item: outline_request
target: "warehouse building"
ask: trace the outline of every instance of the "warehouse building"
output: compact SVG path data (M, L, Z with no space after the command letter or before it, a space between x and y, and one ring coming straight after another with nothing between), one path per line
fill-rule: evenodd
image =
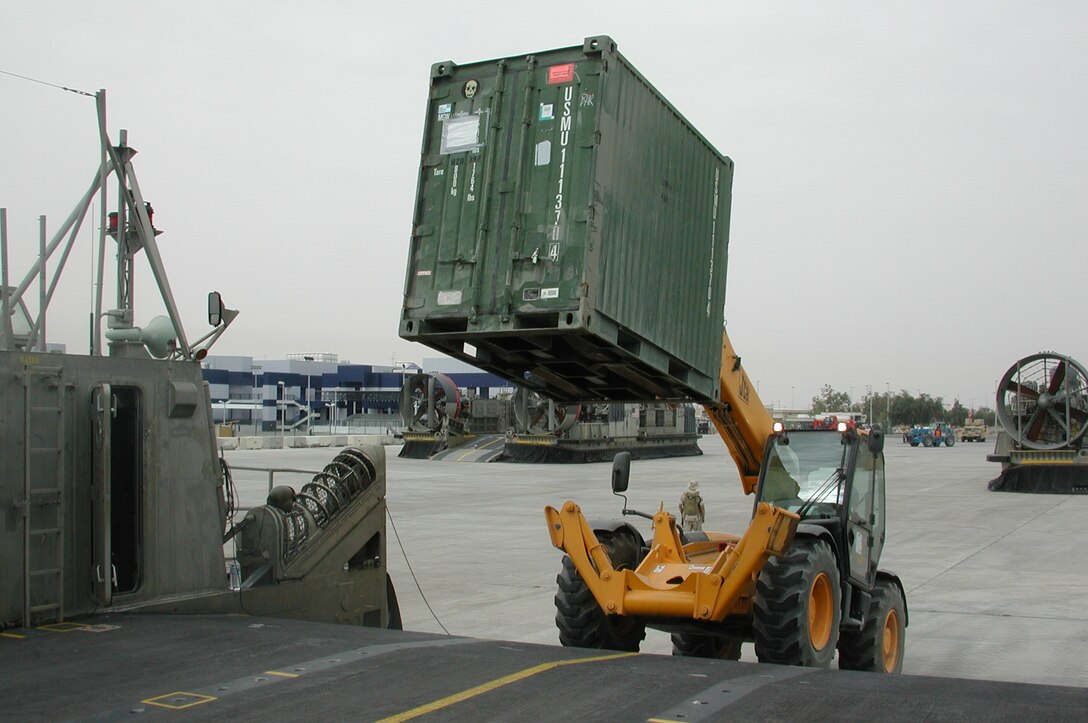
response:
M202 362L203 376L209 387L215 421L220 424L235 425L247 433L268 432L280 430L303 431L396 431L402 426L399 411L400 393L406 379L421 371L444 373L451 377L457 386L481 398L491 398L514 389L506 380L453 359L443 358L424 359L422 363L404 362L393 365L354 364L329 352L288 354L286 359L257 360L249 356L208 355Z

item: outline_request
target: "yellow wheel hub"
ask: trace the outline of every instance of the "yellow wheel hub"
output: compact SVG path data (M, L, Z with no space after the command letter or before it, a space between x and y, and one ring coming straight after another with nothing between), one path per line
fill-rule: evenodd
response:
M810 589L808 611L808 626L811 645L817 651L822 651L828 644L832 635L832 626L834 618L834 598L830 580L826 573L821 572L816 577ZM887 641L887 627L884 634Z
M899 628L897 611L890 610L884 621L882 650L884 667L886 672L893 672L899 657Z

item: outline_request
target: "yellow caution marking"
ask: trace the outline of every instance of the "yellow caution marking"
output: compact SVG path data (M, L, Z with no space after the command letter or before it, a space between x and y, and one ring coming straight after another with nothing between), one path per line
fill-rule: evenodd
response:
M24 639L27 637L24 635L17 634L11 633L0 633L0 637L15 639Z
M617 659L636 655L639 653L616 653L594 657L571 659L540 664L496 679L393 716L383 719L378 723L400 723L464 701L507 685L533 676L537 674L563 666Z
M75 630L79 630L88 627L86 624L67 622L39 626L35 629L53 632L69 632Z
M299 674L290 673L278 671L270 671L272 670L263 672L266 675L275 676L285 678L295 678L300 677Z
M459 462L463 460L474 452L484 450L492 446L496 443L501 441L505 441L503 437L497 437L477 447L470 449L455 460Z
M147 699L141 701L142 703L159 707L175 710L181 710L217 700L216 697L178 691L173 693L163 695Z

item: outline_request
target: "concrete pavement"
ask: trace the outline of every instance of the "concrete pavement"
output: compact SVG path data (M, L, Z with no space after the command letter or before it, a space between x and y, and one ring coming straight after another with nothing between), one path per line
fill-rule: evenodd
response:
M1088 515L1088 496L1034 495L988 492L985 484L999 468L984 459L992 444L959 444L951 448L913 448L892 437L886 447L889 510L888 535L882 566L899 574L906 588L910 615L904 671L909 674L1088 687L1088 663L1082 653L1088 643L1088 560L1082 555L1088 532L1080 522ZM406 630L443 633L427 603L450 634L558 645L552 598L561 556L549 543L542 510L574 498L589 517L617 517L622 503L609 492L609 464L557 465L443 463L396 458L398 447L390 447L388 461L389 567L395 581ZM720 439L704 436L702 457L634 461L628 502L632 508L653 512L661 501L672 510L689 479L698 480L708 510L706 528L739 533L746 528L753 501L741 493L736 470ZM239 466L320 469L337 451L329 449L227 450L228 463ZM235 471L242 507L263 503L268 483L265 473ZM672 647L666 634L648 630L643 652L668 654ZM300 486L307 478L282 474L275 482ZM756 660L749 644L742 660Z

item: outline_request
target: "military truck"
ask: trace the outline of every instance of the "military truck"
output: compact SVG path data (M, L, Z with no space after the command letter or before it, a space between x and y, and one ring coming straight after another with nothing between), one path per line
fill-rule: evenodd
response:
M987 426L983 420L968 417L960 433L960 442L985 442L987 434Z

